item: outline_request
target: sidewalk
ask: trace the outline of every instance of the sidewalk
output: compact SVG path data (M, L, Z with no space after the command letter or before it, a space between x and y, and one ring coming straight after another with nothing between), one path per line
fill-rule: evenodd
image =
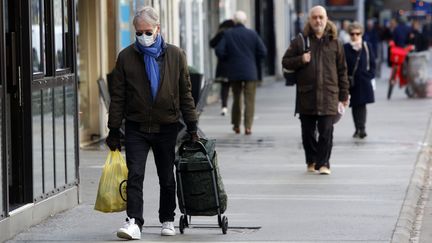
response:
M421 176L430 160L423 161L421 169L417 163L420 151L430 150L431 144L424 144L430 139L426 135L430 124L432 99L407 99L402 89L395 89L391 101L386 101L385 94L387 89L386 82L378 81L376 103L368 106L367 139L361 140L351 138L354 131L350 110L335 127L333 152L331 157L332 175L328 176L306 173L298 118L294 116L294 87L284 87L283 81L267 84L257 89L256 115L251 137L232 133L229 116L225 117L219 115L220 110L219 103L206 107L200 119L200 126L208 137L216 138L220 169L229 198L226 215L229 219L229 229L227 235L223 235L220 229L186 229L185 234L172 237L161 237L157 213L159 191L152 154L149 158L144 186L145 204L144 216L146 221L141 241L152 242L386 242L391 242L394 232L398 233L393 242L402 242L405 234L409 234L411 223L414 219L412 203L418 201L419 193L411 190L423 183ZM98 181L107 151L104 146L98 146L80 151L81 203L78 207L54 216L18 235L9 242L103 242L116 241L115 232L125 218L125 213L103 214L93 210ZM217 223L216 217L192 217L193 223ZM431 211L426 212L423 227L432 224ZM177 209L176 226L180 214Z

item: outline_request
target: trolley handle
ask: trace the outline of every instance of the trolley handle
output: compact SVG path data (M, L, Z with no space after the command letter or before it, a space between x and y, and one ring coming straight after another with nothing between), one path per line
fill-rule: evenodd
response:
M191 141L189 142L185 142L180 146L179 150L179 154L180 156L185 152L201 152L205 155L207 155L208 154L207 149L206 149L204 144L200 141L193 142Z

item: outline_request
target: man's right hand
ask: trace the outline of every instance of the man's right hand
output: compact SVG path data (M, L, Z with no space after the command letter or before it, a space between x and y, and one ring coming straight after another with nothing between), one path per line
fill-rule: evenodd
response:
M109 147L111 151L115 151L117 148L120 152L121 151L120 134L120 133L118 129L111 129L109 133L107 138L106 139L106 143L108 147Z
M310 52L311 51L304 53L302 57L303 64L304 63L309 63L311 59L311 55Z

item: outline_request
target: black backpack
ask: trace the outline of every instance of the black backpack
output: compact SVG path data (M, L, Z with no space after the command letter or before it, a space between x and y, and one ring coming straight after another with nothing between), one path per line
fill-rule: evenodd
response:
M283 68L283 75L285 79L285 85L288 86L292 86L296 84L297 82L296 70L290 70ZM303 50L302 54L308 52L310 48L310 42L308 37L305 38L302 33L297 34L299 35L302 41Z

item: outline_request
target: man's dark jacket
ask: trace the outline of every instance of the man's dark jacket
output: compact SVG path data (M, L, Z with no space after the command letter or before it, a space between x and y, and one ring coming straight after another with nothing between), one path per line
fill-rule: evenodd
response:
M190 131L196 130L196 125L197 117L193 99L191 93L191 85L185 53L179 48L173 45L167 44L164 45L164 53L157 59L160 71L160 77L159 88L154 101L151 94L150 83L146 73L145 65L143 56L137 49L134 43L119 53L115 68L112 73L112 79L109 85L111 100L109 111L108 127L113 130L121 127L123 117L130 121L140 123L140 131L152 133L160 131L161 126L173 124L178 122L181 113Z
M225 31L223 37L215 48L215 52L219 59L223 61L229 70L226 74L229 81L254 81L258 80L257 60L264 58L267 54L267 50L263 42L256 32L247 28L243 24L238 24L231 28Z
M310 28L308 23L304 35L309 37L310 45L311 59L309 63L303 63L302 59L303 51L302 41L300 37L295 38L291 43L282 60L282 66L289 70L296 70L297 76L297 100L296 113L308 115L336 115L338 110L338 102L347 101L349 93L349 85L347 75L347 67L344 54L344 48L337 38L337 33L335 25L328 20L324 35L321 39L317 39Z

